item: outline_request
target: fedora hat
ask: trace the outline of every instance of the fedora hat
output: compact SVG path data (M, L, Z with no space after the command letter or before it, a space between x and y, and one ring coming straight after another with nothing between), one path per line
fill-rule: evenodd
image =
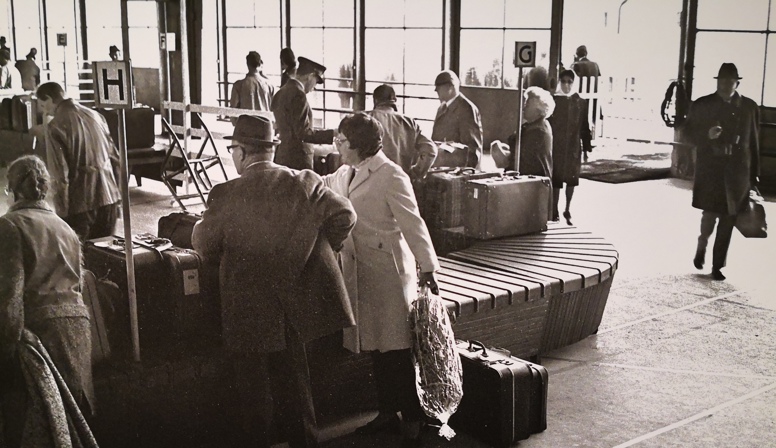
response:
M268 118L260 116L240 115L236 123L233 135L224 137L226 139L236 140L242 143L253 145L260 145L264 146L269 145L278 145L281 141L275 137L272 123Z
M324 72L326 71L326 67L321 64L304 57L298 57L297 59L298 63L297 74L302 75L312 73L316 75L318 79L317 84L323 84L324 76Z
M733 63L723 63L720 67L718 74L715 79L725 78L730 79L734 79L738 80L743 79L739 75L736 65Z

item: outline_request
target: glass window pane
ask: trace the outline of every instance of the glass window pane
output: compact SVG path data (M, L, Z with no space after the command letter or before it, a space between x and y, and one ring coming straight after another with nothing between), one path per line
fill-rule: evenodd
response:
M355 9L354 0L325 0L323 11L323 26L328 27L348 27L352 28L354 25L354 13Z
M300 27L304 26L309 27L320 27L323 23L323 10L322 6L323 0L306 0L304 1L294 1L290 2L290 25L293 27Z
M424 27L441 28L443 25L443 0L406 0L405 26L410 27Z
M768 47L769 51L766 60L766 67L764 93L763 102L762 100L763 106L776 107L776 50L776 36L774 35L769 36Z
M74 27L75 12L74 7L75 7L72 0L63 0L56 2L46 2L46 10L47 26L50 28ZM18 0L13 5L18 5ZM33 3L38 7L37 6L37 2Z
M407 29L404 34L406 41L405 45L404 78L404 82L432 84L437 74L441 71L442 63L442 30ZM417 45L420 41L424 45Z
M238 26L245 27L254 27L254 4L252 1L238 0L226 0L226 10L225 19L227 27L234 27Z
M302 56L317 62L322 63L323 49L323 30L319 28L315 29L297 28L291 28L291 47L297 57Z
M16 33L16 39L15 44L19 54L17 55L12 53L12 59L23 59L31 47L36 47L39 51L37 58L38 61L42 61L46 58L45 52L42 50L40 28L21 28L17 27L15 31ZM11 41L11 36L7 36L8 41L7 44L13 53L13 44ZM42 67L40 62L37 64ZM61 50L57 53L61 54Z
M735 63L742 78L738 91L742 94L754 100L759 104L761 100L761 93L763 78L763 63L765 51L765 37L761 35L715 32L700 32L697 37L696 46L693 88L693 100L716 91L716 76L722 63L729 62Z
M327 67L326 76L334 78L347 78L352 80L353 76L353 71L352 69L354 57L353 50L354 46L352 29L325 29L323 32L323 57L317 56L311 58L321 63Z
M86 0L86 23L89 28L96 28L121 27L121 15L120 0Z
M510 28L551 28L552 4L552 0L506 0L505 11L505 27Z
M415 118L428 119L433 120L440 105L438 99L429 99L407 98L405 101L405 114ZM430 134L428 134L429 138Z
M504 38L504 32L500 30L461 30L460 59L460 69L462 74L469 75L462 77L461 82L465 85L478 85L492 87L501 87L502 49Z
M34 27L36 28L40 26L38 4L37 2L19 2L18 0L14 2L14 17L15 25L17 28L30 28ZM12 37L8 36L9 40Z
M365 58L366 80L373 81L400 81L404 78L403 71L403 45L386 45L385 42L398 42L403 43L403 35L402 30L366 29L365 46L366 47Z
M712 1L698 1L698 13L697 24L698 28L707 29L748 30L766 30L768 14L768 6L769 0L747 0L743 2L739 0L716 0Z
M429 99L433 99L434 101L438 101L437 95L435 91L435 87L433 84L433 80L425 85L421 85L409 84L405 85L405 95L411 97L415 97Z
M255 6L254 10L255 18L255 26L260 27L280 27L280 0L254 0Z
M228 68L230 73L241 73L240 79L247 71L246 61L245 58L250 51L257 51L262 56L265 74L279 74L280 70L279 65L280 32L279 28L227 28L228 58Z
M87 27L87 37L89 53L89 59L93 61L105 61L110 60L109 53L109 46L116 45L123 53L122 36L121 27L104 28L100 27Z
M129 28L129 35L132 67L160 68L160 58L158 36L158 32L156 28Z
M461 0L461 27L475 27L502 28L504 25L504 0Z
M403 27L404 23L404 2L393 0L369 0L365 6L365 23L367 27Z
M519 69L514 67L514 53L516 41L536 41L536 66L541 66L549 69L549 53L551 32L538 30L506 30L504 38L504 87L508 87L517 88L517 82ZM524 74L531 69L524 69Z
M10 0L0 0L0 36L5 36L9 41L11 37L11 31L10 27L11 23L9 14L10 10Z
M351 90L351 92L325 92L324 95L327 109L342 109L352 111L352 107L353 103L354 94ZM329 83L327 83L327 88L329 88ZM340 88L335 85L334 88Z
M127 13L128 25L131 27L158 27L157 16L157 8L155 2L139 1L127 1Z

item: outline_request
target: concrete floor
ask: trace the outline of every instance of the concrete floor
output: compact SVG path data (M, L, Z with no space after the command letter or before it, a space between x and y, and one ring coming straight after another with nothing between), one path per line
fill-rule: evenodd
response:
M747 240L734 231L724 282L711 281L709 271L697 272L692 265L701 212L691 207L691 182L674 179L657 180L616 185L582 180L571 207L574 225L607 238L620 252L620 261L599 333L542 359L550 374L547 430L515 445L522 447L718 447L776 447L776 259L776 242L773 236L764 240ZM145 180L143 187L131 187L133 232L155 232L158 218L176 210L162 184ZM321 429L325 448L398 446L399 435L388 434L370 438L347 435L373 416L364 415ZM447 443L429 430L423 435L427 447L482 447L487 446L462 433ZM776 217L776 203L771 196L765 205L768 216ZM592 156L602 157L624 150L620 148L602 148ZM642 145L640 151L662 152L667 150ZM8 207L1 204L0 214Z

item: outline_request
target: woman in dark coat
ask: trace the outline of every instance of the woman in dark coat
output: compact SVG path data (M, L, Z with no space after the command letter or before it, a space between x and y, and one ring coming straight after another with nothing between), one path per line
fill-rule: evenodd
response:
M553 221L559 220L559 208L560 191L566 183L566 206L563 215L568 225L572 225L570 207L575 188L579 183L581 163L581 150L590 151L592 136L590 130L587 113L588 102L581 98L572 88L576 74L571 70L566 70L560 73L559 91L554 95L555 105L555 110L549 121L551 125L553 134L553 148L552 152L553 166L552 182L553 186Z
M24 156L11 163L7 173L8 183L7 193L14 201L6 214L0 217L0 325L0 370L5 377L20 381L5 390L6 437L20 430L28 399L24 395L23 380L14 375L15 356L24 330L29 330L39 338L81 409L88 415L94 402L91 359L91 335L88 309L84 304L80 290L81 272L81 244L77 235L44 201L49 188L49 175L43 162L35 156ZM20 407L9 409L10 400ZM14 394L11 399L6 393ZM9 425L9 418L14 422Z
M523 175L532 175L552 178L553 167L552 150L552 141L553 137L551 127L547 120L553 113L555 104L551 94L540 87L530 87L524 92L523 120L521 142L519 172ZM514 169L515 133L507 140L511 149L508 168Z

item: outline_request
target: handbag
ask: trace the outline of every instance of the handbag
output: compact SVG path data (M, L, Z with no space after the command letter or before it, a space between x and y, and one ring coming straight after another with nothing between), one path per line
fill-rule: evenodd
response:
M737 214L735 226L744 237L749 238L767 238L767 226L765 212L762 202L763 198L759 194L758 190L752 190L744 208Z

